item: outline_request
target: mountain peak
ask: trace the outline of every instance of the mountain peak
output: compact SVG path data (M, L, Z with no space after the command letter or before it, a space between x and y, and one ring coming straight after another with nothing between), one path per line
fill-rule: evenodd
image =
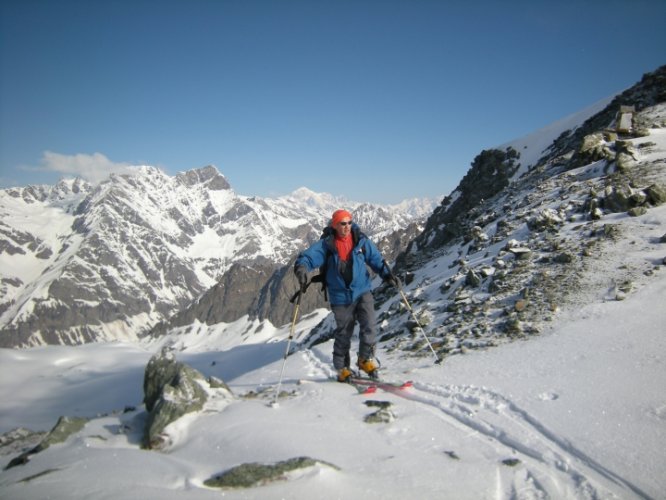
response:
M325 209L329 209L334 206L348 204L347 200L334 196L328 193L317 193L305 187L300 187L284 198L291 198L304 205L314 207Z
M216 167L212 165L190 170L186 172L178 174L177 178L187 186L193 186L197 184L205 184L209 190L226 190L231 189L231 186L223 175L219 171Z

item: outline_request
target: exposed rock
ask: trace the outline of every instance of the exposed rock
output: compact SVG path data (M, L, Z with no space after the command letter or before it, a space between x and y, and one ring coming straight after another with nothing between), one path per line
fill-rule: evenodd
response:
M630 200L633 193L631 189L627 186L616 187L612 186L609 186L605 189L603 201L603 207L608 211L617 213L626 212L631 206Z
M212 376L207 379L208 385L209 383L210 388L215 389L223 389L230 393L231 394L232 392L230 387L222 380L216 377Z
M258 302L262 296L261 290L269 280L276 270L276 265L264 259L258 259L252 263L234 263L216 285L203 294L187 308L170 318L168 322L160 323L150 332L150 336L159 336L166 333L170 329L193 324L197 321L211 325L223 322L232 322L244 315L251 315L258 306Z
M558 137L548 149L546 155L536 163L542 165L551 162L558 157L562 157L571 151L580 149L582 143L587 136L606 129L616 118L622 106L633 106L636 113L662 102L666 101L666 65L650 73L645 73L640 82L618 95L603 110L591 117L573 131L566 131ZM566 169L571 169L590 163L576 154L566 164ZM609 137L605 140L614 141L614 137ZM635 122L638 115L633 115ZM638 128L646 128L643 124ZM638 126L634 122L634 127Z
M570 253L564 252L557 255L553 258L553 262L559 263L566 264L573 262L574 258Z
M194 169L184 173L179 174L177 177L178 180L189 186L200 185L204 186L209 190L213 191L218 190L227 190L232 188L224 176L213 166L208 166L198 169Z
M654 206L657 206L666 203L666 187L654 184L644 190L647 197L647 201Z
M532 230L537 231L554 230L564 222L563 217L554 210L550 208L545 208L547 209L540 210L539 213L529 218L527 222L528 227Z
M40 444L39 446L42 450L47 448L51 445L64 442L69 436L81 430L88 421L88 418L78 417L72 417L64 416L59 418L59 419L55 426Z
M481 277L474 271L470 269L467 274L466 277L465 282L467 286L474 287L474 288L478 287L481 283Z
M514 307L515 311L520 312L524 311L526 308L528 304L527 300L523 299L518 299L520 300L517 300Z
M515 256L517 260L526 260L530 259L532 255L532 251L529 248L525 247L511 247L510 249L509 247L509 252Z
M635 158L636 153L632 142L624 140L615 140L615 148L618 153L625 153L630 155Z
M639 191L633 193L629 200L632 206L637 207L642 205L646 203L647 199L647 194L643 191Z
M200 411L208 399L208 395L204 387L208 386L205 377L198 371L183 363L176 361L172 353L165 348L159 353L151 358L146 368L144 379L144 403L149 414L145 424L143 444L146 449L165 449L171 442L169 436L164 432L166 427L184 415L191 412Z
M391 410L385 409L381 409L369 414L364 417L364 422L372 424L375 423L389 423L395 420L395 414Z
M616 157L615 160L617 168L621 171L626 171L634 165L636 161L636 157L635 152L633 145L630 141L621 141L619 140L615 142Z
M520 336L523 332L523 324L521 320L516 316L511 316L505 323L505 330L508 335L513 336Z
M19 427L0 435L0 455L11 455L17 453L24 452L34 448L36 446L43 440L47 432L35 432L29 429L23 427Z
M23 465L29 461L30 456L40 452L48 448L52 445L64 442L71 435L81 430L88 421L88 419L79 417L73 417L61 416L53 428L37 446L28 451L23 453L9 462L5 469L8 469L19 465Z
M616 129L618 133L622 134L626 134L630 133L633 127L633 113L635 112L635 108L632 106L621 106L616 119Z
M471 230L469 234L466 238L467 241L473 241L470 251L473 251L483 247L483 245L489 241L489 236L484 232L480 226L474 226Z
M578 152L578 157L582 163L592 163L601 160L614 161L616 156L609 143L605 139L603 133L599 132L596 132L584 137Z
M618 153L615 160L618 170L624 172L628 171L635 163L634 157L626 153Z
M418 250L426 253L435 251L448 243L455 238L468 234L466 227L473 228L472 224L467 225L470 217L482 202L495 196L508 186L512 176L518 168L519 153L511 147L503 151L498 149L484 150L474 159L472 166L451 195L446 197L429 218L423 232L411 242L405 252L400 255L397 260L397 270L409 264L410 256Z
M596 207L590 212L590 218L593 220L600 220L603 216L603 212L600 208Z
M643 215L647 213L647 208L643 207L645 206L642 206L638 207L633 207L627 211L628 215L632 216L633 217L637 217Z
M204 483L207 487L236 489L243 488L249 488L266 485L279 480L282 481L288 479L288 474L297 470L301 470L311 468L319 465L331 468L335 470L340 470L337 466L323 461L314 459L307 457L298 457L272 464L248 463L237 466L204 481Z
M428 302L421 291L432 286L443 295L438 307L428 304L422 306L434 312L433 326L427 335L440 355L452 355L539 333L561 308L580 306L572 301L571 290L593 286L600 277L590 277L588 270L600 266L595 258L626 236L624 218L608 217L606 222L617 220L615 224L595 222L605 218L607 213L641 213L652 204L651 194L660 190L643 186L662 182L663 161L655 144L645 140L640 148L627 138L636 136L637 130L659 128L664 120L666 69L665 65L613 101L610 105L577 128L563 132L535 165L522 165L520 178L515 176L499 191L476 189L475 183L463 183L434 211L422 233L398 260L398 272L415 272L421 282L406 290L413 300ZM634 106L631 136L623 137L610 130L621 105ZM414 336L383 335L392 350L421 353L423 347ZM407 313L390 307L378 318L381 323L403 332L405 321L393 317ZM491 178L493 174L484 169L493 154L483 154L476 159L466 179L477 181L481 171ZM441 278L417 272L426 264L436 267L446 261ZM636 270L628 268L608 271L610 275L625 277ZM489 280L483 269L490 264L496 269ZM654 203L662 203L660 194L654 194ZM489 235L490 244L479 238L483 234ZM529 299L518 291L528 288ZM478 251L486 246L485 255ZM627 294L619 289L619 296Z
M395 415L391 409L392 403L388 401L367 400L364 404L369 407L378 408L378 410L364 417L364 422L369 423L389 423L395 420Z

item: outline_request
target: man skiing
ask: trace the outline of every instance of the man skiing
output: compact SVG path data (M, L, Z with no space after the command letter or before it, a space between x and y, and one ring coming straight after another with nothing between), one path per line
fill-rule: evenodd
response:
M385 264L381 254L376 245L364 235L353 221L351 213L341 208L333 213L330 223L321 239L306 250L300 253L295 263L294 270L302 289L307 285L307 273L319 268L325 271L323 278L336 323L333 351L333 365L337 372L338 381L345 382L352 374L350 367L350 355L351 339L355 324L358 320L360 330L359 335L358 367L373 378L378 378L378 365L374 358L374 353L376 342L376 324L370 274L366 264L387 283L397 286L397 281Z

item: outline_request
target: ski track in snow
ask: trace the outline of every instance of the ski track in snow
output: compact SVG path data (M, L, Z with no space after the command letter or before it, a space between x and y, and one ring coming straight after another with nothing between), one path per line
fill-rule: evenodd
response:
M605 467L542 424L530 414L502 395L486 389L472 386L440 386L414 382L415 391L405 390L396 390L392 392L406 399L429 406L454 419L460 424L486 438L491 439L527 458L530 465L539 471L532 477L549 476L564 474L575 488L577 497L586 498L607 498L607 491L598 492L594 485L609 481L626 489L641 498L650 498L647 494L631 483Z
M324 377L328 379L332 378L335 374L334 370L330 367L330 363L318 357L311 349L306 349L301 352L309 363L311 370L309 374L311 376L320 376Z
M456 427L469 436L490 441L511 454L520 457L526 468L516 466L509 498L517 499L532 498L539 499L571 496L593 500L616 497L618 488L639 498L650 499L649 495L638 487L602 465L548 428L529 413L501 394L482 387L442 385L413 381L413 386L407 389L386 387L382 390L427 408L437 417ZM300 352L310 365L309 376L324 377L329 380L335 375L330 366L330 360L324 360L311 350L307 349ZM497 485L497 498L504 498L507 489L502 484L502 477L498 470Z

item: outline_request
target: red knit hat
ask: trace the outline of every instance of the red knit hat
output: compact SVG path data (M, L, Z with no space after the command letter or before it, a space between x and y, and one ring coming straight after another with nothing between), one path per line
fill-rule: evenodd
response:
M352 214L346 210L342 209L339 209L334 212L331 219L331 226L334 227L341 221L346 218L347 218L351 220L352 218Z

